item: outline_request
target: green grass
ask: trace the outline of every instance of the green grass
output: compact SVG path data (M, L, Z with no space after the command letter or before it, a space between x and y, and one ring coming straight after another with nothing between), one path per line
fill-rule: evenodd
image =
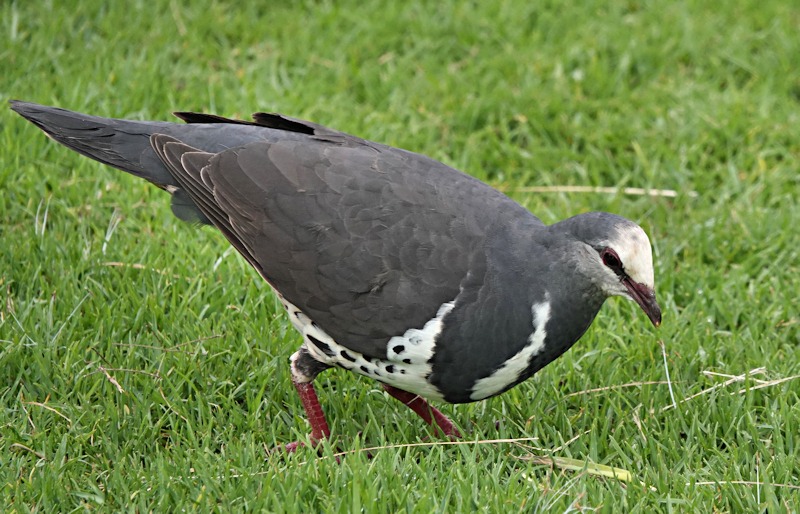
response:
M535 437L524 445L505 443L439 445L416 417L383 394L377 384L342 371L329 371L317 381L339 448L356 451L335 463L333 446L283 459L265 450L304 436L307 428L285 364L299 341L266 286L213 230L198 230L173 219L164 193L58 146L6 108L0 109L0 500L5 512L100 511L515 512L594 510L605 512L779 512L800 506L800 333L798 329L800 186L800 11L784 0L758 0L721 5L702 1L472 2L375 1L262 2L260 8L237 2L147 0L123 3L7 1L0 5L0 100L19 98L117 118L169 119L172 110L196 110L240 117L257 110L278 111L433 156L502 188L548 223L587 210L610 210L640 222L652 236L664 325L656 331L632 304L610 300L583 341L534 378L497 399L442 409L466 430L466 441ZM525 193L523 187L568 185L675 189L675 198L613 194ZM547 455L626 469L635 479L630 482L540 464ZM677 408L670 407L667 380L659 340L664 342ZM747 377L736 382L707 372Z

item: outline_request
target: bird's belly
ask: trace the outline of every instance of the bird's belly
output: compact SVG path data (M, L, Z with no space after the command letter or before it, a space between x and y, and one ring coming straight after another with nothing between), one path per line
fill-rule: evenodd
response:
M386 384L421 396L428 399L443 400L443 395L439 389L429 381L432 369L424 343L417 338L417 330L411 335L398 336L389 340L388 359L379 359L361 354L338 343L299 309L278 294L281 301L289 314L289 318L293 325L303 336L303 345L315 360L331 366L337 366L374 379ZM444 305L432 322L444 316L448 310ZM405 342L409 348L398 351Z

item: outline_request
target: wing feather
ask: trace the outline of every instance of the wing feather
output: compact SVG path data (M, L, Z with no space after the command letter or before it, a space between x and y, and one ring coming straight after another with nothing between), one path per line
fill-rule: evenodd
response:
M202 153L167 136L153 136L154 149L198 207L273 287L342 345L371 357L385 358L387 340L412 328L420 328L435 315L443 303L455 300L469 271L484 270L485 238L498 212L515 204L486 185L426 157L330 132L330 137L255 142L215 154Z

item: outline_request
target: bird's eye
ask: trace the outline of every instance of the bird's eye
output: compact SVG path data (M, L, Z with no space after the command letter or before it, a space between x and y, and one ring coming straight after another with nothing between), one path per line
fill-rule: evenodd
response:
M604 264L611 269L616 271L622 269L622 265L621 261L615 251L609 248L606 248L601 251L601 258Z

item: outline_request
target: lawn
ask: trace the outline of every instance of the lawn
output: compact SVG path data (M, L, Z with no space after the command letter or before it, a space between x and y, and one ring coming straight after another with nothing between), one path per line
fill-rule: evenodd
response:
M16 98L112 117L169 120L176 109L243 117L260 110L281 112L437 158L501 189L548 223L591 209L615 212L639 222L652 237L663 326L656 330L632 303L609 300L586 336L564 356L509 393L480 403L441 407L467 434L458 445L439 440L412 413L384 394L378 384L344 371L328 371L317 382L335 437L333 444L287 457L269 450L308 431L286 362L300 342L271 291L217 233L175 220L163 191L70 152L4 107L0 112L0 499L4 512L102 511L441 512L782 512L800 506L800 256L800 10L785 0L752 0L721 5L703 1L471 2L378 1L247 2L134 0L129 2L7 1L0 3L0 102Z

